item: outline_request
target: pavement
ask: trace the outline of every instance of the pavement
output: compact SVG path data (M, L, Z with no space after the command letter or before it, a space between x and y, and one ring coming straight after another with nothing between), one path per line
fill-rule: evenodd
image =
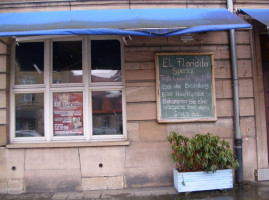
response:
M82 192L48 193L42 193L30 194L26 193L22 194L0 194L0 200L94 200L98 199L105 200L269 200L269 180L264 182L248 182L241 185L235 185L233 189L229 189L224 191L217 191L219 190L211 191L196 192L186 193L179 193L172 187L151 188L133 189L111 190L86 191Z

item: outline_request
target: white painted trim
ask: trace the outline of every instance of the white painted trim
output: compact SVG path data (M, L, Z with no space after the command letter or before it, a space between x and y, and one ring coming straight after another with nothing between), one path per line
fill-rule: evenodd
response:
M15 37L15 38L17 42L25 41L29 42L32 41L36 42L38 40L50 39L55 38L63 38L63 36L61 35L44 35L42 36L31 36ZM65 36L65 38L67 38L78 37L75 35L68 35L70 36Z
M11 52L11 67L10 71L11 75L10 80L10 112L11 110L10 119L10 137L11 143L32 143L58 141L62 142L81 141L108 141L123 140L127 138L126 102L125 85L124 60L124 45L120 36L77 36L67 37L57 36L43 37L36 36L32 37L18 38L13 43ZM123 135L92 135L92 112L91 91L108 91L110 90L120 90L122 93L122 111ZM53 136L53 92L83 92L83 112L84 136ZM20 94L23 93L44 93L44 131L45 137L37 137L15 138L15 94ZM79 41L82 40L83 82L81 83L71 83L53 84L52 81L52 67L53 46L52 48L53 41ZM91 50L90 41L93 40L119 40L121 47L121 82L90 83L91 75ZM15 85L15 53L16 41L23 42L44 42L44 84L22 85Z
M44 51L44 77L45 91L44 108L45 108L44 113L44 128L46 140L47 142L51 141L51 136L49 133L51 132L51 128L50 123L51 125L50 117L50 113L49 113L47 108L49 108L51 104L50 99L50 84L49 84L51 80L50 73L50 68L51 64L50 59L50 53L49 55L50 49L50 40L48 39L45 40Z

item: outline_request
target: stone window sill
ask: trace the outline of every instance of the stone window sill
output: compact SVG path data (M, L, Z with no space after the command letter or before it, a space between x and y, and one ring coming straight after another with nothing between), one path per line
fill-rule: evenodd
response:
M121 141L94 141L90 142L86 141L78 142L57 142L39 143L14 143L6 145L6 148L11 149L22 149L41 148L66 148L85 147L100 147L119 146L126 146L130 145L130 142L127 140L123 140Z

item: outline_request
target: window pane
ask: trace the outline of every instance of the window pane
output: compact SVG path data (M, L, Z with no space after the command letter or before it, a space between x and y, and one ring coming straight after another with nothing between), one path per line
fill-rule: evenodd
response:
M54 93L53 96L53 111L54 131L54 136L70 136L83 135L83 96L82 92L67 92L63 93Z
M120 82L121 80L121 59L120 42L117 40L92 40L91 43L91 81L94 82Z
M81 83L82 81L82 41L56 41L58 42L53 42L53 83Z
M39 137L44 136L44 95L39 93L24 93L22 94L16 94L15 97L15 106L16 132L15 136L18 137Z
M32 42L28 43L19 43L16 47L16 51L15 70L15 84L43 84L44 82L44 43L42 42Z
M108 135L123 134L122 125L122 95L121 91L93 91L92 94L92 107L93 119L92 117L93 125L93 135Z

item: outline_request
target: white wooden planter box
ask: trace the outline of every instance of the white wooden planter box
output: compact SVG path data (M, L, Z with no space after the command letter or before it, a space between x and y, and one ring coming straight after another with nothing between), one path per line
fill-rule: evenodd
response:
M218 170L215 172L207 172L209 173L203 172L178 172L175 168L173 171L174 181L174 185L178 192L190 192L194 191L215 190L221 190L226 189L233 188L233 173L232 169Z

